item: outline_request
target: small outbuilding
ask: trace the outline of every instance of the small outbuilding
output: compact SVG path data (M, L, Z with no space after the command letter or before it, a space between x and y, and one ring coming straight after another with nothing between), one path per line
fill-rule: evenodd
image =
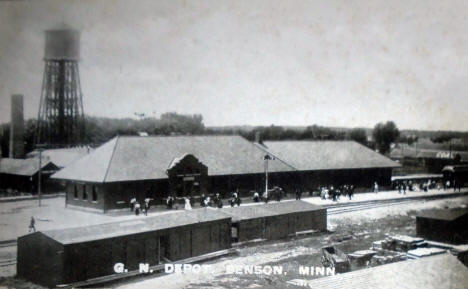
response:
M430 240L455 244L468 243L468 208L459 208L457 209L440 209L428 210L421 213L416 217L416 227L417 235L423 238Z
M38 188L39 166L39 159L26 159L0 158L0 189L9 189L21 192L32 193L36 193ZM51 175L59 170L59 167L52 162L48 161L43 161L41 164L41 178L42 184L41 186L42 192L46 192L51 184L47 181Z
M286 201L284 202L236 207L223 209L223 211L232 217L232 237L234 242L240 242L257 239L276 239L285 238L298 232L313 230L323 231L327 229L327 217L326 208L310 204L303 201Z
M445 166L442 170L444 181L450 181L451 183L461 187L468 183L468 164L463 164L465 165L453 165Z
M18 238L17 269L17 276L42 285L53 287L59 284L67 284L103 276L115 274L114 267L116 263L122 263L128 271L139 269L139 263L154 265L184 259L230 248L230 238L231 218L225 214L213 209L198 209L164 214L154 217L143 217L121 222L114 222L91 226L32 233Z

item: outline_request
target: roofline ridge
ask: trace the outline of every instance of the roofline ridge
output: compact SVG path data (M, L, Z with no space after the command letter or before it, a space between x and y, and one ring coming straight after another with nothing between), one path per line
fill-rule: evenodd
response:
M155 138L159 137L163 138L174 137L242 137L243 139L243 136L239 134L225 135L218 135L214 134L208 135L201 134L199 135L150 135L146 136L130 135L118 135L115 137L126 138Z
M339 142L344 143L342 142L358 143L354 140L331 140L309 139L286 139L282 140L265 140L262 142L277 142L275 143L284 142L308 142L306 143L315 142L315 143L322 142L332 142L337 143Z
M107 178L110 167L115 153L116 148L118 144L119 139L119 135L116 136L116 141L114 145L110 160L109 161L108 166L107 166L105 174L103 179L102 182L105 183Z

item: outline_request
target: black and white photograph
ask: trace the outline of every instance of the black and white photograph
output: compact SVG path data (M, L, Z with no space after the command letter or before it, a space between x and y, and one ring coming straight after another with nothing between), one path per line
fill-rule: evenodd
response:
M0 288L35 289L53 288L274 289L391 289L468 289L468 1L460 0L134 0L0 0Z

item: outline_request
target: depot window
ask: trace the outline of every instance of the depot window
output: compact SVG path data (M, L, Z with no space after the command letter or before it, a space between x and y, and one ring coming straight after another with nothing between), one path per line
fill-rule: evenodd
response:
M86 185L83 185L82 198L83 200L87 200L87 198Z
M96 202L97 200L97 189L94 185L92 188L92 201Z

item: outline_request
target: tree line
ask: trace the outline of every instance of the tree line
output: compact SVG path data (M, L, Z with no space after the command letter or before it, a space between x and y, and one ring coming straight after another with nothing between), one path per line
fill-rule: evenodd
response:
M240 135L250 141L256 141L256 136L260 135L262 141L275 140L353 140L385 154L389 151L390 144L399 138L399 130L392 121L377 124L373 130L362 128L345 129L341 128L332 128L316 125L298 128L291 128L273 125L267 126L229 128L208 128L204 126L202 114L189 115L179 114L175 112L163 113L160 118L150 117L137 119L129 118L110 118L85 116L85 133L82 144L96 147L114 137L118 135L138 135L141 131L151 135ZM33 151L37 121L34 119L25 120L25 152ZM0 142L3 156L8 157L9 135L9 124L1 124L0 129Z

